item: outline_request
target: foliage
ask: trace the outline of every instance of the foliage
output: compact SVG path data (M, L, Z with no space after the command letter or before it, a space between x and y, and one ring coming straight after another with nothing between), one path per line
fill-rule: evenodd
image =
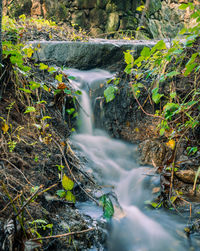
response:
M193 13L191 14L191 18L196 20L196 25L189 29L184 28L180 33L181 35L186 34L184 41L174 40L170 48L163 40L159 41L153 48L144 47L137 59L134 59L132 52L128 51L124 53L126 65L125 73L131 76L131 87L134 97L139 102L139 98L142 93L146 92L153 102L156 108L160 105L160 109L157 109L155 113L153 117L161 119L158 126L161 135L164 135L171 138L179 137L190 130L194 130L199 124L199 114L200 88L198 80L200 73L200 57L198 49L200 30L200 10L196 9L194 3L190 3L186 4L182 4L179 8L183 9L190 8ZM184 82L189 89L189 93L176 87L176 82ZM144 84L152 82L150 86Z
M109 196L104 194L104 195L101 196L99 200L100 204L101 205L102 205L104 212L104 217L109 220L111 219L114 213L114 208L112 202L109 197Z

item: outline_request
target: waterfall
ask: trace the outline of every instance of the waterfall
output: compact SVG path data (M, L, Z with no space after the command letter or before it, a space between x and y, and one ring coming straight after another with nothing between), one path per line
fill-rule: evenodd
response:
M108 239L108 251L184 251L188 250L188 244L176 235L176 229L180 232L184 225L180 219L172 217L164 212L166 211L149 210L145 208L145 201L153 199L152 189L154 182L159 182L159 177L146 175L153 169L139 165L134 158L136 149L135 145L126 143L120 140L110 138L104 131L93 129L92 110L89 97L89 89L95 88L101 83L107 81L105 80L114 76L108 72L101 70L82 71L71 69L66 72L76 78L74 84L82 90L82 98L80 102L82 107L81 116L82 123L80 126L80 133L74 135L72 138L73 143L77 150L84 154L87 159L87 168L96 178L101 185L113 187L124 213L124 217L119 220L113 219ZM84 205L84 213L87 213L87 205Z

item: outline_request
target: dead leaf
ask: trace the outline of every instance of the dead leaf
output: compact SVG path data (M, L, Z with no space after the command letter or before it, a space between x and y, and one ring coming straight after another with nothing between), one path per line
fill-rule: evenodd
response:
M160 187L154 187L152 190L153 195L154 194L160 192Z
M5 122L2 127L2 129L4 134L7 133L8 129L9 129L9 125Z
M174 150L176 144L175 140L172 139L170 140L166 143L167 146L173 150Z

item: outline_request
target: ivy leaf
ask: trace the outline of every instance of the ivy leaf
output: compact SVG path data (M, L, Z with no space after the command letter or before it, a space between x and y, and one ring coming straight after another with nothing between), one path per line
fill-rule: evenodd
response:
M62 180L62 185L65 190L72 190L74 186L74 182L64 174Z
M105 218L109 220L114 214L114 208L112 202L108 196L106 195L102 195L104 196L101 196L99 201L103 208L104 212L104 214L103 214Z
M65 198L67 201L75 203L76 199L75 196L70 192L72 191L67 191L67 196L66 194Z

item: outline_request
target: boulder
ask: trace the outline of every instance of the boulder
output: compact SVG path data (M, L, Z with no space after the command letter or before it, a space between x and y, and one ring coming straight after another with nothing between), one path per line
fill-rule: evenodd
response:
M134 50L134 56L137 57L145 45L151 47L157 43L154 41L136 41L116 40L92 39L87 42L59 41L34 41L30 42L35 49L40 43L40 48L35 52L34 56L37 62L45 62L49 64L53 64L80 69L84 69L86 70L98 67L102 69L111 69L114 71L118 71L124 69L124 51L129 50Z

